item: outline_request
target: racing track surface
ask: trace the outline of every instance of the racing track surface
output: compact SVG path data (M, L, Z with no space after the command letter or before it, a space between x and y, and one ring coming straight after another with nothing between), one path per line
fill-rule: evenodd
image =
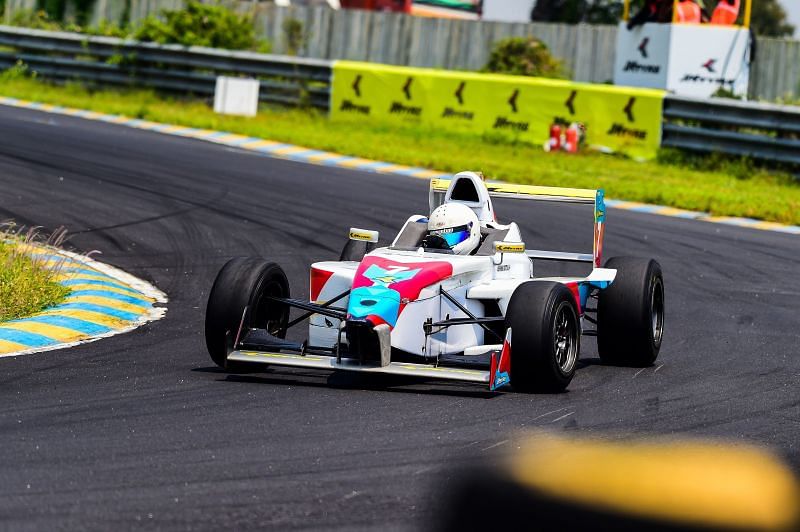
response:
M664 268L668 304L665 341L657 365L643 370L600 366L592 338L585 338L583 364L567 393L556 395L489 394L474 386L281 370L231 377L213 368L204 348L202 325L207 294L218 269L233 255L260 254L284 265L296 296L307 296L307 267L314 260L337 258L350 226L373 228L389 239L411 213L427 211L426 181L285 162L201 142L60 116L0 107L0 218L52 228L65 224L78 251L103 250L101 259L153 282L170 297L166 318L129 333L76 348L0 360L0 529L241 529L266 527L405 528L422 526L436 513L437 482L450 476L453 467L509 448L516 429L541 427L588 435L701 435L769 444L797 465L800 428L798 297L800 239L795 236L612 210L609 214L605 255L630 254L656 257ZM520 222L529 249L590 250L590 221L579 234L571 224L575 209L544 206L534 213L529 202L497 203L500 219Z

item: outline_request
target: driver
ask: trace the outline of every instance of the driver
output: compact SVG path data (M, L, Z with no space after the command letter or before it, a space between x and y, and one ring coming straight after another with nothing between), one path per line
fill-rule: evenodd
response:
M428 222L428 230L423 242L423 247L430 249L450 249L454 254L463 255L468 255L475 251L480 244L480 223L476 214L468 207L459 203L446 203L436 208L430 216Z

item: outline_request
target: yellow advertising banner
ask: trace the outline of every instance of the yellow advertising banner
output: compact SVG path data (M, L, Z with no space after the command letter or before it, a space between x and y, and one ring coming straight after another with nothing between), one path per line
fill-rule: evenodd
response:
M548 140L551 126L579 123L585 126L587 144L597 150L621 152L639 160L654 157L660 144L664 91L572 82L539 78L446 71L344 61L337 61L334 66L331 100L331 115L333 119L362 119L382 123L417 123L440 129L484 134L489 133L542 145Z

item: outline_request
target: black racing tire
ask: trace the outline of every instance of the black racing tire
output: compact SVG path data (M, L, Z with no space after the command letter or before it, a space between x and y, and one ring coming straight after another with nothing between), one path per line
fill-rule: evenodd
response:
M289 283L283 269L277 264L255 257L233 258L219 271L210 293L206 310L205 327L205 336L207 348L212 360L220 367L233 370L234 366L227 365L227 355L232 348L242 320L245 308L248 308L243 328L266 328L281 338L285 337L286 330L279 330L289 321L289 306L269 300L264 296L290 297Z
M511 385L516 391L533 392L559 392L565 390L573 378L580 349L580 323L573 293L563 284L545 281L531 281L519 285L513 293L506 311L506 327L512 330L510 350L511 354Z
M659 353L663 337L664 315L664 285L661 267L656 260L632 257L613 257L606 262L605 268L617 270L616 277L610 286L599 293L597 315L597 334L598 352L602 361L609 364L638 367L646 367L653 364Z

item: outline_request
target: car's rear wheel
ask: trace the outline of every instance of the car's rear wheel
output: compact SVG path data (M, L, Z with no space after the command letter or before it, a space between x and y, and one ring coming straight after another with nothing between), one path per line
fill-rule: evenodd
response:
M573 379L580 348L580 327L575 300L571 291L564 285L556 282L534 281L520 284L512 295L506 313L506 326L512 328L511 349L511 383L515 390L538 392L554 392L563 391Z
M598 353L603 361L610 364L643 367L651 365L657 358L662 343L664 323L664 284L660 265L655 260L630 257L613 257L606 262L605 268L617 270L616 277L609 287L601 291L598 297L597 324Z
M208 351L212 359L218 366L232 370L241 366L231 366L227 364L227 354L233 347L237 333L248 328L263 328L281 338L285 337L285 329L289 316L289 306L271 300L268 296L289 298L290 294L288 280L282 268L278 265L260 258L248 257L231 259L219 272L209 295L205 323L205 338Z

